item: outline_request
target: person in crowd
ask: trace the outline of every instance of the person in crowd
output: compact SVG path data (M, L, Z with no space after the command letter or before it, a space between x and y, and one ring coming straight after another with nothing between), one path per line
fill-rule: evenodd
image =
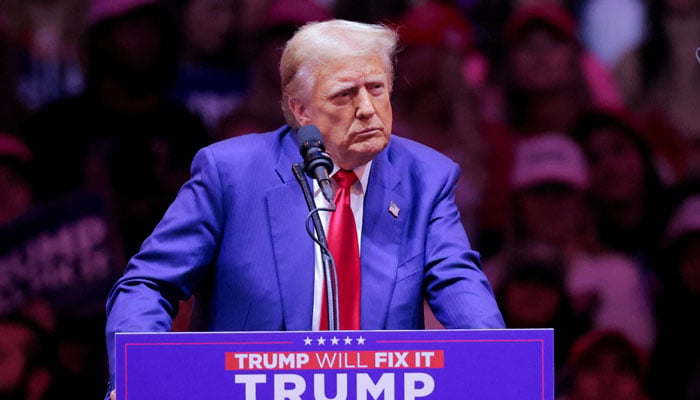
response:
M533 241L548 243L561 252L564 260L564 280L576 314L590 318L591 328L608 328L621 330L643 349L648 350L653 344L655 337L654 319L651 300L647 296L642 274L630 258L621 253L611 251L602 245L596 233L592 208L589 203L588 194L590 175L583 151L573 139L561 133L545 133L520 141L515 147L515 158L511 179L512 196L511 201L511 231L503 251L485 262L484 271L497 292L506 273L505 262L519 243Z
M104 331L104 316L96 317L71 317L64 315L58 315L55 334L57 367L54 373L55 384L52 388L52 393L55 393L57 399L75 399L86 400L98 398L104 395L105 385L104 377L108 368L104 347L104 343L99 333Z
M169 98L169 91L177 70L180 40L173 15L157 0L94 0L89 7L84 38L86 89L78 95L47 105L26 121L21 134L33 152L32 174L36 202L52 204L86 192L97 194L102 200L110 225L114 224L116 232L109 232L110 240L114 240L115 254L135 252L162 215L182 184L187 180L189 161L196 151L209 141L199 118ZM63 385L65 398L95 398L104 394L104 373L107 363L106 349L100 339L104 331L105 315L92 310L84 314L61 318L58 333L67 352L65 375L60 381L74 383ZM87 287L86 291L103 292L107 294L108 288Z
M479 243L496 240L496 244L484 243L491 248L498 248L507 222L507 215L501 211L507 207L509 176L512 164L513 144L518 138L532 136L544 132L569 132L582 113L595 106L607 106L620 105L622 101L607 71L587 52L583 49L577 37L577 26L573 16L562 7L552 4L519 7L507 20L503 35L506 51L505 59L500 70L492 71L496 75L494 89L484 92L481 109L482 125L480 129L486 142L486 165L487 181L483 208L480 212L485 239Z
M455 1L473 23L477 32L477 38L478 48L488 56L492 65L500 65L503 61L504 52L506 46L502 37L504 27L509 17L520 9L535 6L548 6L553 5L562 7L574 15L578 9L576 0L459 0Z
M413 6L395 21L403 45L398 57L398 68L392 95L394 115L393 126L397 135L417 141L441 152L459 164L463 172L458 181L455 196L462 220L471 237L477 238L478 228L475 217L483 191L483 140L477 131L477 91L471 86L463 73L470 61L481 57L475 46L472 26L456 7L436 1L428 1L421 5ZM424 307L426 319L426 328L443 328L426 303Z
M509 17L504 28L503 39L506 46L506 59L503 74L504 118L514 131L524 135L549 131L568 131L581 113L594 105L603 106L622 105L622 99L610 75L580 43L575 19L565 8L551 4L521 7Z
M279 61L284 44L291 38L298 27L313 21L324 21L332 18L329 11L312 0L275 0L265 10L263 21L250 42L252 45L245 49L245 53L250 54L250 67L248 88L238 107L224 117L218 129L217 139L223 139L253 132L267 132L275 129L285 122L283 116L274 111L279 108L281 99L280 90Z
M514 249L506 261L506 274L496 294L507 327L516 329L549 328L554 329L555 376L561 371L574 341L589 328L586 316L576 315L566 288L564 258L558 249L549 244L541 242L525 242Z
M658 293L661 283L658 278L657 262L666 217L665 188L657 171L660 158L652 152L630 114L625 110L602 109L589 112L582 116L573 129L572 134L582 146L586 154L591 173L591 196L596 213L599 236L603 244L610 249L624 253L633 259L645 277L648 296L651 302Z
M664 188L657 167L657 155L652 152L630 114L623 110L600 110L590 111L581 117L573 129L572 134L585 151L591 172L591 192L599 212L599 226L602 240L609 247L626 253L634 257L655 248L661 239L664 221L662 200Z
M398 56L398 67L393 94L394 125L397 135L415 140L441 152L459 164L463 172L457 185L456 200L465 225L476 238L475 214L481 197L483 183L483 140L477 130L478 116L476 94L468 85L462 73L465 60L475 52L472 28L469 22L460 14L458 9L435 1L429 1L422 5L414 7L397 21L403 47Z
M77 399L84 400L93 399L104 391L104 375L106 367L103 353L92 350L100 337L94 335L95 330L87 326L84 319L69 319L58 309L52 305L49 299L40 295L32 295L19 307L0 318L0 332L4 341L0 346L0 387L4 383L15 388L9 397L3 397L10 392L0 390L0 399L17 400L37 399L44 400ZM92 342L85 342L85 332L90 332ZM24 363L19 356L22 352L25 356ZM94 324L104 320L93 319ZM98 357L97 361L91 357Z
M629 107L633 110L643 126L650 127L652 147L673 160L674 183L690 175L700 173L700 121L697 117L697 106L700 102L700 70L693 54L700 41L700 2L688 0L653 0L648 2L648 32L641 44L624 55L614 68L614 75Z
M6 0L0 5L6 14L4 23L11 46L11 51L7 55L15 65L16 77L14 92L24 108L34 111L51 102L79 93L85 83L79 60L79 48L80 34L82 30L87 0L67 0L53 1L31 0Z
M199 119L180 105L169 100L168 91L177 70L179 41L173 18L157 0L93 0L88 15L88 29L85 36L87 87L80 95L50 104L27 120L22 134L34 153L34 161L37 199L43 201L56 199L73 192L86 189L102 194L107 205L114 209L125 252L135 252L141 242L153 228L182 183L187 179L189 158L208 140Z
M663 263L664 290L659 301L659 335L651 361L651 390L654 399L679 399L688 400L700 398L700 346L697 339L700 334L700 317L698 313L700 301L700 185L697 181L683 183L676 187L672 197L678 198L665 232L664 242Z
M177 2L183 39L183 47L177 79L172 90L174 98L186 105L188 109L200 116L210 134L214 137L222 117L239 106L247 85L247 74L243 61L238 54L236 47L234 26L236 17L235 0L181 0Z
M291 167L302 160L296 141L298 129L318 129L335 167L332 173L338 210L327 217L328 241L339 275L339 329L414 329L423 328L423 297L427 300L439 321L448 328L504 328L503 321L490 286L479 266L478 253L471 249L453 198L459 172L458 166L441 154L415 142L392 135L392 110L390 101L398 36L391 28L341 20L305 24L286 45L280 63L284 115L288 124L271 133L239 136L206 147L194 158L190 182L186 183L156 229L130 261L122 278L114 285L107 302L107 340L113 374L114 370L114 333L122 331L169 331L178 301L195 294L194 329L239 331L252 330L316 330L329 328L323 300L322 268L311 238L305 241L308 209ZM329 205L320 193L316 197L319 206Z
M30 167L32 160L32 155L31 151L21 139L15 136L0 132L0 193L4 193L0 198L0 225L7 224L27 213L33 203L33 191L30 174Z
M622 333L612 330L595 330L578 339L574 345L567 364L568 372L569 386L563 390L565 394L559 398L563 400L614 400L618 399L635 400L645 400L649 399L645 386L646 379L648 375L648 360L645 352L640 349Z
M51 393L50 389L53 379L53 362L51 358L55 353L51 348L50 335L36 323L29 319L18 314L11 314L0 318L0 370L0 398L10 400L39 400L60 399Z

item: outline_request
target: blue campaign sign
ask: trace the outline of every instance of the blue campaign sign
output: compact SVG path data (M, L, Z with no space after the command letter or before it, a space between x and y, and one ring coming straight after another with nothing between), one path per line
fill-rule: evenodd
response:
M549 329L532 330L437 330L415 331L341 331L224 333L118 333L116 337L116 385L118 400L167 399L197 400L240 399L248 400L347 399L403 399L554 400L553 330Z
M0 315L9 314L22 307L25 301L34 297L40 297L49 301L59 313L69 315L81 315L103 311L108 290L116 279L122 263L119 256L120 249L102 200L97 196L80 192L55 202L36 207L25 217L9 225L0 227Z

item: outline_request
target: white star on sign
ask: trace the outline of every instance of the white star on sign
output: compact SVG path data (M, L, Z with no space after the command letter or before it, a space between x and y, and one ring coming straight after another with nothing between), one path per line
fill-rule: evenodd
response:
M348 336L347 335L345 339L344 337L344 344L347 345L351 345L352 343L352 339Z
M365 344L365 340L367 340L361 336L360 337L356 339L358 344L363 345Z
M338 338L334 336L335 337L331 338L331 344L334 345L338 345L339 341L339 339Z
M312 339L311 338L307 336L304 340L304 345L307 346L311 345L312 341Z
M320 337L317 339L318 345L325 345L326 339L322 337Z

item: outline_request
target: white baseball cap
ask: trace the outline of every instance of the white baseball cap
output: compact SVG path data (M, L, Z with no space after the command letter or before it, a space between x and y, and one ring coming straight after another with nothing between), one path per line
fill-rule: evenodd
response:
M516 144L515 151L515 157L511 177L511 187L516 190L520 190L547 183L562 183L580 190L586 189L590 182L588 167L582 149L574 140L561 133L543 133L532 137L523 139Z

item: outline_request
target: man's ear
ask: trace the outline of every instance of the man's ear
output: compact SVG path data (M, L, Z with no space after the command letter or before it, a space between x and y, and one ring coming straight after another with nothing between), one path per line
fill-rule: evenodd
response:
M289 108L296 120L299 126L307 125L311 123L311 118L309 114L308 109L299 99L289 97L288 102Z

